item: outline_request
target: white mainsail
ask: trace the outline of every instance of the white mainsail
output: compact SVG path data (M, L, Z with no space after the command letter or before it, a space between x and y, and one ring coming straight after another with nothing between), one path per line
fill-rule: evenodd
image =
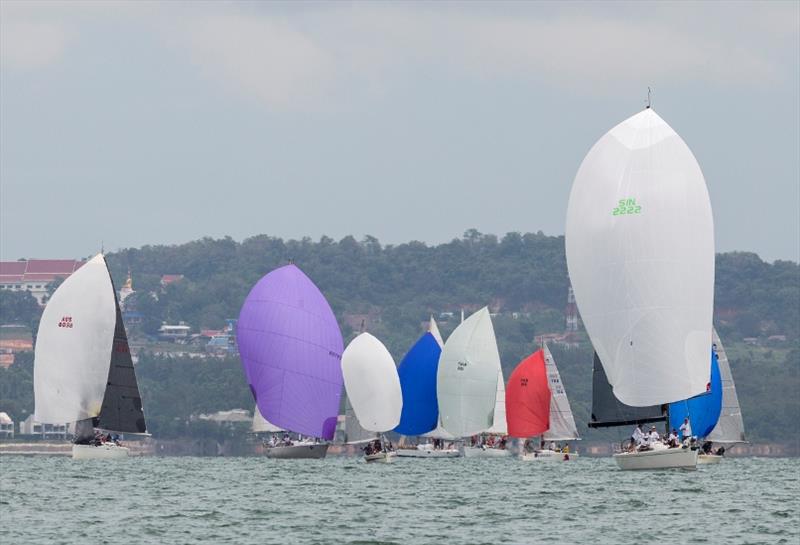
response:
M447 432L456 437L465 437L484 432L492 426L497 398L498 377L501 372L500 359L494 332L488 309L484 307L461 323L449 337L443 348L437 373L437 393L441 422Z
M271 423L263 417L256 404L254 411L252 426L252 432L257 433L276 433L284 431L283 429Z
M555 441L576 440L580 438L574 420L570 405L554 359L547 345L543 342L543 349L548 385L551 391L550 412L550 426L543 436L544 440Z
M345 387L349 401L360 425L366 430L374 432L385 432L393 429L399 424L402 408L402 392L395 362L385 346L376 338L368 333L362 333L353 340L344 351L341 362Z
M714 241L712 212L707 188L697 161L680 136L650 108L616 125L593 146L580 166L571 191L566 223L566 254L569 273L581 316L617 399L630 406L650 406L689 398L705 391L710 369L708 350L710 346L714 282Z
M489 434L504 435L508 434L507 426L505 400L505 383L501 369L498 374L493 423L491 427L485 432Z
M109 376L116 321L116 303L113 285L103 256L98 254L67 278L54 293L43 311L36 340L34 372L35 419L44 423L72 422L96 417L100 414Z
M437 427L433 430L422 435L425 437L437 439L452 440L456 439L456 437L446 431L442 425L441 415L440 413L437 422ZM442 337L437 324L433 317L431 315L429 326L429 331L442 349L444 345L444 341Z
M720 339L715 328L713 334L713 342L716 348L722 385L722 409L720 417L716 425L706 439L715 443L726 444L733 444L746 442L741 410L728 358Z
M431 315L429 325L429 331L434 338L436 340L440 347L444 347L444 342L440 332L437 323Z

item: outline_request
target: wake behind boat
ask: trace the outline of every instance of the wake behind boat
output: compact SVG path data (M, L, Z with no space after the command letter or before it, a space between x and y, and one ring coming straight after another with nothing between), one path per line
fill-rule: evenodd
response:
M117 459L129 456L128 448L121 445L115 435L99 430L137 434L147 434L142 404L124 325L115 289L104 256L99 253L65 280L54 293L43 312L38 331L35 351L34 372L35 414L38 421L45 423L75 422L75 443L71 451L74 459Z

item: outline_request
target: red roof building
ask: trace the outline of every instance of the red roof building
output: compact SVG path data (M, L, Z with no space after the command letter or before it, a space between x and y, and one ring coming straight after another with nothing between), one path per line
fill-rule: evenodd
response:
M34 259L25 261L0 262L0 290L21 291L29 291L41 305L43 298L46 294L47 285L59 278L64 279L71 275L76 270L83 265L84 261L78 260L59 260Z

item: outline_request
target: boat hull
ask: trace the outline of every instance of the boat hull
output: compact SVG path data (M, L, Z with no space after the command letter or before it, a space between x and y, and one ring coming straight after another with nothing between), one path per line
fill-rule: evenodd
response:
M708 454L698 454L698 458L697 461L698 465L713 464L718 464L722 461L724 457L720 455Z
M269 447L265 449L265 456L269 458L280 459L320 459L325 458L329 445L326 443L302 443L288 446L281 445L273 447Z
M698 456L697 451L687 448L675 448L671 449L665 448L646 451L614 454L613 457L621 470L636 470L683 469L692 470L696 469Z
M489 448L465 446L463 449L463 456L469 458L493 458L508 457L511 453L506 449Z
M99 446L91 445L84 445L74 444L72 447L72 458L76 460L97 459L123 459L129 457L129 448L109 443L105 443Z
M461 453L456 449L433 449L408 448L404 449L397 449L397 457L414 458L453 458L460 457Z
M365 455L364 459L368 463L392 463L396 456L396 454L393 450L388 452L380 452L368 455Z
M574 460L580 456L575 452L565 453L549 450L541 450L543 451L531 452L533 453L525 452L520 455L520 457L523 461L565 461Z

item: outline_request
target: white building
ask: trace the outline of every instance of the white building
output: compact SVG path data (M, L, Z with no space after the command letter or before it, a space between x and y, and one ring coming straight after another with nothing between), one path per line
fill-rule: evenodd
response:
M6 412L0 412L0 439L14 439L14 422Z
M64 280L85 263L79 260L62 260L32 259L25 261L6 261L0 262L0 290L17 291L28 291L35 297L40 305L44 303L43 299L47 293L47 285L59 278Z
M68 430L68 423L58 424L44 424L35 420L32 413L24 421L19 423L20 435L33 435L40 436L44 439L66 439Z

